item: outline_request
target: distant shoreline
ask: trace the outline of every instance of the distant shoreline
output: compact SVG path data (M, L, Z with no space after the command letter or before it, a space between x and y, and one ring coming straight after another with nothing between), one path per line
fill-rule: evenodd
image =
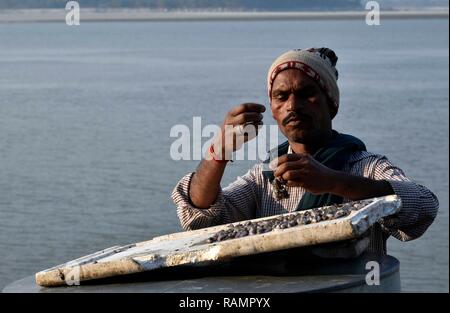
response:
M246 21L269 20L329 20L334 19L339 20L364 19L368 11L346 11L324 12L319 11L311 12L254 12L242 11L238 12L194 11L168 11L166 12L147 9L95 9L88 8L80 10L81 22L137 21ZM0 10L0 23L19 23L42 22L65 22L66 11L63 9L21 9L17 10ZM447 8L436 10L381 11L380 15L382 19L401 19L424 18L449 18L449 9Z

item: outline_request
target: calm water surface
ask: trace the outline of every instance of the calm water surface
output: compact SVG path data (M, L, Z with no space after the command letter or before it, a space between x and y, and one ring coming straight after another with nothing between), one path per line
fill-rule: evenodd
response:
M252 22L84 23L79 27L69 27L64 24L0 24L0 246L1 250L0 287L37 271L110 246L145 240L154 236L180 230L175 208L170 199L171 192L178 179L197 165L194 161L171 161L168 148L174 139L169 137L170 128L177 123L192 125L192 116L201 116L204 124L219 123L231 106L248 101L267 103L265 84L266 71L274 58L287 49L314 46L328 46L334 48L339 57L341 108L334 122L335 129L363 138L370 151L386 155L416 181L429 187L439 198L441 206L437 219L424 236L416 241L403 243L391 238L388 243L389 253L400 259L403 291L448 291L449 123L449 65L448 20L390 20L377 27L366 27L364 21ZM246 171L254 162L234 162L227 170L224 185ZM269 113L265 113L265 124L274 124Z

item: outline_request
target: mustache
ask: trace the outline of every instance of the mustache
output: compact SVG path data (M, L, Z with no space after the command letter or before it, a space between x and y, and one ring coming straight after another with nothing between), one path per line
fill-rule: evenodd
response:
M290 112L282 121L282 125L285 126L292 120L296 119L303 120L307 120L312 118L307 114L298 112Z

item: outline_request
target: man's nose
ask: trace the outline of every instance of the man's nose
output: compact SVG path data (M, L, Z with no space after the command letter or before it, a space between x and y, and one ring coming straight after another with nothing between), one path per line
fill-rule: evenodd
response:
M305 104L303 100L299 97L294 94L291 94L288 99L287 104L287 110L290 111L297 111L300 109L304 108Z

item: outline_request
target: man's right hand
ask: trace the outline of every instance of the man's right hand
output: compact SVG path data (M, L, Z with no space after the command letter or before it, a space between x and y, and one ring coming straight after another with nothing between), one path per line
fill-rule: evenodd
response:
M242 146L242 144L253 138L257 135L258 129L262 124L263 115L262 114L266 109L264 105L253 103L244 103L232 108L227 114L222 125L220 134L215 138L213 142L215 154L222 160L227 160L231 159L231 154ZM236 138L240 135L244 136L241 138Z
M236 126L243 125L250 123L256 126L261 125L263 116L262 114L265 110L264 106L260 104L250 103L244 103L233 108L227 113L221 129L221 133L216 136L213 141L214 155L214 160L230 160L232 152L240 148L235 145L236 140L237 143L252 139L245 136L244 140L237 140L236 137L244 137L236 134ZM208 158L202 160L192 178L189 191L190 200L195 207L202 209L209 208L216 200L220 187L220 183L226 166L226 162L218 162ZM231 140L225 137L227 136L231 137ZM221 144L225 141L225 145Z

